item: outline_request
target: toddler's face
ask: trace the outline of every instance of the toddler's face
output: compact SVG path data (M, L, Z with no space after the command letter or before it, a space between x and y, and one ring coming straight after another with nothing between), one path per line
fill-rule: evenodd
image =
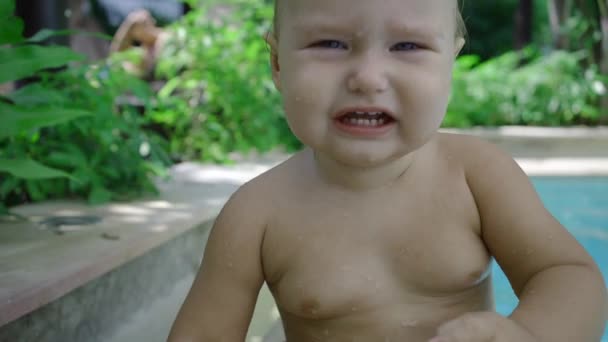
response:
M294 134L305 144L342 162L354 165L367 166L396 159L415 150L427 142L439 127L446 110L450 89L453 61L464 41L455 38L454 0L281 0L278 22L277 41L271 42L275 55L273 59L273 78L283 97L287 120Z

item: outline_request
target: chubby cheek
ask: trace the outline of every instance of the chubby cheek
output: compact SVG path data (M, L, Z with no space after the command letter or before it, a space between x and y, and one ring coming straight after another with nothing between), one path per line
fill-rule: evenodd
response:
M308 71L304 68L299 68L296 70L290 70L287 68L282 71L281 79L283 100L283 104L288 123L294 134L304 143L313 145L318 136L325 134L330 115L331 97L334 93L330 88L330 82L323 82L323 78L319 77L318 73L312 70Z
M422 70L418 71L419 74L403 83L400 88L400 105L406 115L404 122L403 129L405 134L423 140L429 137L428 135L433 134L441 124L445 115L449 98L451 78L450 72L447 68L441 72L425 72ZM409 82L409 80L416 80L416 82Z

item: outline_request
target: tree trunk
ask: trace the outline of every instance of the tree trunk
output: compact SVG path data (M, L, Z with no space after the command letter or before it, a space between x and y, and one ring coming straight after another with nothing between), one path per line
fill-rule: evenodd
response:
M514 40L516 50L520 50L532 43L533 35L533 0L519 0L519 5L517 10L515 14L515 38Z
M553 42L556 49L567 49L569 44L567 37L562 30L563 25L568 16L569 10L568 12L570 0L549 0L547 3L550 22L550 26L553 38ZM604 0L597 0L600 1L606 1Z

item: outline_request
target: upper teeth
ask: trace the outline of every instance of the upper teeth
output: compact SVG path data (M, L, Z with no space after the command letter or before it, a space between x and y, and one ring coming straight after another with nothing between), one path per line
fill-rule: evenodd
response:
M359 115L370 115L375 116L383 114L382 112L369 112L355 111L354 114Z

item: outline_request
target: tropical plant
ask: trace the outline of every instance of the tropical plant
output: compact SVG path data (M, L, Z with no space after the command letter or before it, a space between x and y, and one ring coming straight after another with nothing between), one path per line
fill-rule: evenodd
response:
M264 41L264 36L269 33L273 9L271 5L259 0L237 0L223 6L223 11L211 11L206 5L192 12L170 29L172 38L165 47L157 68L157 76L169 80L158 95L158 105L150 114L151 119L171 130L171 152L189 159L221 161L228 161L228 153L234 151L246 152L252 149L265 151L280 145L286 145L290 150L300 145L290 132L282 115L280 100L271 80L267 46Z
M586 57L584 52L555 51L547 55L542 55L532 48L519 52L510 52L496 58L481 63L479 56L463 56L457 60L454 75L453 94L444 125L454 127L513 125L542 125L547 126L589 124L598 124L601 113L596 103L608 83L606 76L601 74L595 65L584 68L579 62ZM530 64L519 66L523 55L524 59L531 60Z
M83 57L68 48L59 46L44 46L36 44L54 34L50 31L44 31L29 39L22 37L23 22L13 15L14 1L0 2L0 84L28 78L17 90L0 96L0 210L5 211L11 205L54 197L85 196L93 204L154 190L152 175L157 174L168 161L159 145L163 141L141 129L144 119L129 106L118 106L116 100L128 93L148 104L151 94L146 84L123 72L121 68L105 63L94 65L82 64Z

